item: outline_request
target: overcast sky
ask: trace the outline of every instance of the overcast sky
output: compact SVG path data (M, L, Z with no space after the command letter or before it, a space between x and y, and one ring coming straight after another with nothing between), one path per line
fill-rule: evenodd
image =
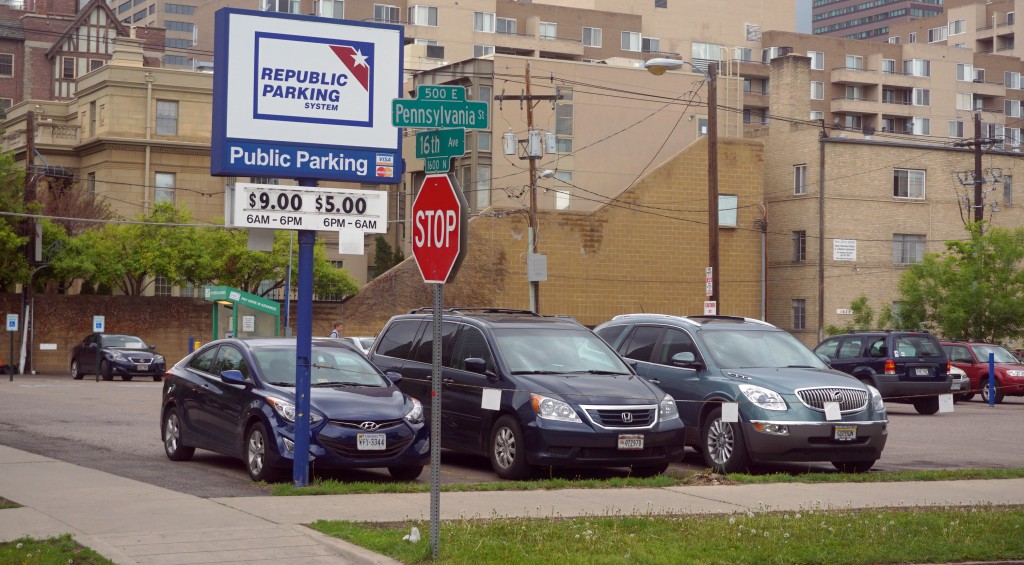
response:
M811 0L796 0L796 12L797 16L796 27L796 31L800 33L811 33Z

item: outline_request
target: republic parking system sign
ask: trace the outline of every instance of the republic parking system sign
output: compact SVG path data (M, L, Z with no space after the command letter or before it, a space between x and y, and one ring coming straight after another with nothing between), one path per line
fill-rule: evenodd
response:
M211 175L303 178L370 183L397 183L401 179L400 129L391 123L391 100L401 95L403 30L401 26L225 8L216 12L214 97Z

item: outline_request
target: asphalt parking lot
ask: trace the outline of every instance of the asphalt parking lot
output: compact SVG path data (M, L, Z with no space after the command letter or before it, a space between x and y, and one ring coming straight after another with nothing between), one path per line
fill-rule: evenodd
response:
M267 490L252 483L240 461L200 450L190 462L171 462L164 456L159 429L161 383L146 381L75 381L64 375L15 375L14 382L0 379L0 444L202 497L247 496L265 494ZM890 417L890 436L881 460L875 465L876 470L983 468L1014 468L1024 466L1024 446L1018 431L1024 428L1024 397L1010 397L994 408L977 401L955 403L954 412L922 417L910 405L887 403ZM485 458L445 453L443 457L442 479L443 483L498 481ZM828 462L811 464L782 464L763 470L769 472L834 471ZM689 449L683 461L674 465L669 472L700 471L705 469L701 456ZM386 471L367 470L329 476L352 480L391 480ZM625 475L623 470L582 472L584 476ZM581 471L560 471L557 475L571 478ZM425 470L419 481L429 481L429 471Z

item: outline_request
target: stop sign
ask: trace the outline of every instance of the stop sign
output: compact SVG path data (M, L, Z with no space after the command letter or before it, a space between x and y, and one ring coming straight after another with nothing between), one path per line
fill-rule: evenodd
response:
M412 205L413 232L412 237L412 252L425 283L436 283L443 284L456 273L465 254L468 231L466 224L468 220L467 203L461 191L454 186L448 175L427 175Z

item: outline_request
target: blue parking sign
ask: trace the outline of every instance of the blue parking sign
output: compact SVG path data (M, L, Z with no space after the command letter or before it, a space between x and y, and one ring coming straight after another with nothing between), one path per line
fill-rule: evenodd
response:
M105 316L93 316L93 332L105 332Z
M6 323L6 330L10 332L18 331L18 314L7 314Z

